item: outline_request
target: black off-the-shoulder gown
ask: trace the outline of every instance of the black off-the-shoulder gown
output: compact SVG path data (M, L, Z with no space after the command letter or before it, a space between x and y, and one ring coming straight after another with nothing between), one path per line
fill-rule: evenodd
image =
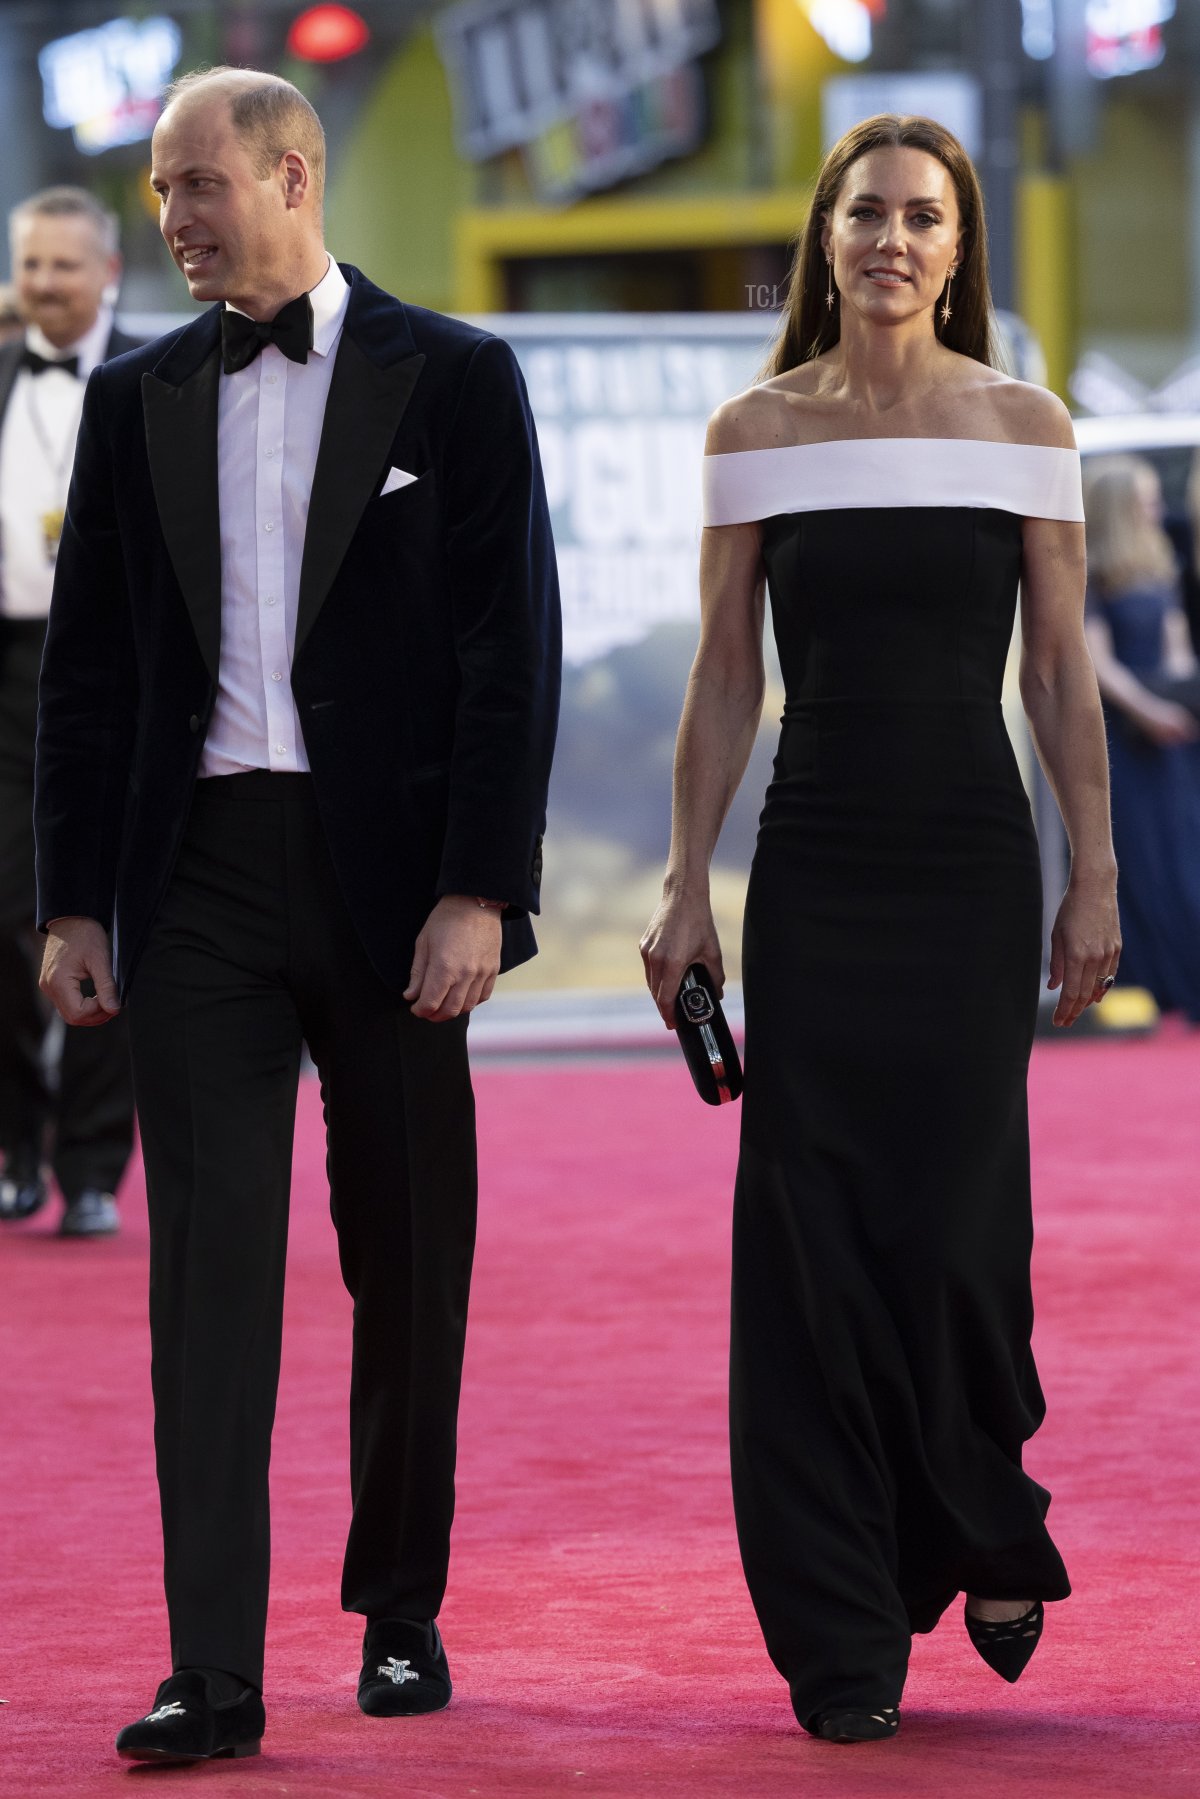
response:
M941 440L875 440L707 458L708 522L758 517L787 705L752 870L745 917L746 1084L735 1204L731 1406L733 1490L744 1569L768 1647L805 1725L823 1710L897 1705L914 1632L929 1631L956 1594L1049 1601L1069 1594L1065 1567L1043 1523L1050 1496L1022 1470L1022 1450L1045 1412L1031 1349L1031 1213L1026 1078L1038 1002L1042 901L1037 839L999 702L1021 568L1023 514L1078 518L1078 461L1071 452Z

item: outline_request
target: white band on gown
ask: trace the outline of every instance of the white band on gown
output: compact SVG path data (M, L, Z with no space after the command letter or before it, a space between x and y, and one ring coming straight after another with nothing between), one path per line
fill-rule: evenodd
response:
M747 522L786 513L861 508L971 507L1001 509L1021 516L1083 522L1080 458L1076 449L970 439L914 438L855 438L704 456L703 470L704 523L711 526Z

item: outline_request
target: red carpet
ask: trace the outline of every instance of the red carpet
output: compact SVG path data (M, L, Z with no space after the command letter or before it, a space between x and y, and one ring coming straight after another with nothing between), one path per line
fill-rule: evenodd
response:
M917 1647L898 1741L846 1750L812 1743L792 1722L785 1689L766 1661L740 1578L727 1491L724 1413L728 1213L737 1115L707 1113L674 1062L483 1071L479 1076L485 1195L463 1418L459 1521L445 1625L457 1693L449 1712L414 1722L363 1719L353 1703L358 1634L335 1597L347 1508L345 1409L348 1320L324 1198L316 1090L302 1090L284 1372L274 1466L275 1567L267 1678L268 1730L262 1759L181 1770L130 1770L111 1754L114 1731L148 1704L166 1664L151 1453L144 1296L145 1204L136 1178L125 1191L123 1237L106 1245L58 1243L45 1216L0 1237L0 1516L0 1795L114 1793L160 1783L218 1794L403 1795L424 1799L478 1795L763 1796L1194 1799L1200 1794L1196 1564L1200 1454L1196 1431L1200 1033L1145 1042L1040 1045L1033 1074L1040 1363L1052 1410L1030 1464L1056 1493L1052 1520L1076 1585L1075 1599L1051 1610L1046 1641L1018 1688L1007 1689L969 1650L956 1615Z

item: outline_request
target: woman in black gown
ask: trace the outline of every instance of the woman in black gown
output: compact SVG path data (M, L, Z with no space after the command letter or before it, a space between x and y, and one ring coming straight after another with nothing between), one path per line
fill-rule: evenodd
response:
M1065 1598L1069 1581L1044 1522L1049 1496L1022 1471L1021 1453L1045 1409L1031 1353L1030 1210L1026 1085L1041 962L1041 894L1037 842L999 700L1020 582L1023 703L1069 834L1073 863L1050 945L1056 1024L1069 1027L1115 976L1119 947L1102 715L1083 633L1084 558L1079 466L1067 413L1051 394L1008 379L991 366L985 238L978 179L959 143L935 122L887 115L855 127L824 162L768 378L719 409L709 428L701 572L702 632L678 737L672 846L663 899L642 941L648 981L667 1023L685 966L698 960L724 980L708 894L708 862L754 738L763 697L763 588L767 586L788 699L752 871L745 920L746 1081L735 1208L731 1416L734 1495L743 1566L768 1647L805 1729L834 1742L893 1735L914 1631L928 1631L961 1591L972 1641L996 1671L1014 1680L1039 1639L1043 1601Z

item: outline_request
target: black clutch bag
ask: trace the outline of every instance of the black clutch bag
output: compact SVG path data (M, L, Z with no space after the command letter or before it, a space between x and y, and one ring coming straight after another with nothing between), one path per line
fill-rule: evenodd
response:
M706 968L698 963L690 966L683 979L676 1000L676 1033L698 1093L706 1103L715 1106L733 1101L741 1094L743 1084L742 1069L732 1035Z

